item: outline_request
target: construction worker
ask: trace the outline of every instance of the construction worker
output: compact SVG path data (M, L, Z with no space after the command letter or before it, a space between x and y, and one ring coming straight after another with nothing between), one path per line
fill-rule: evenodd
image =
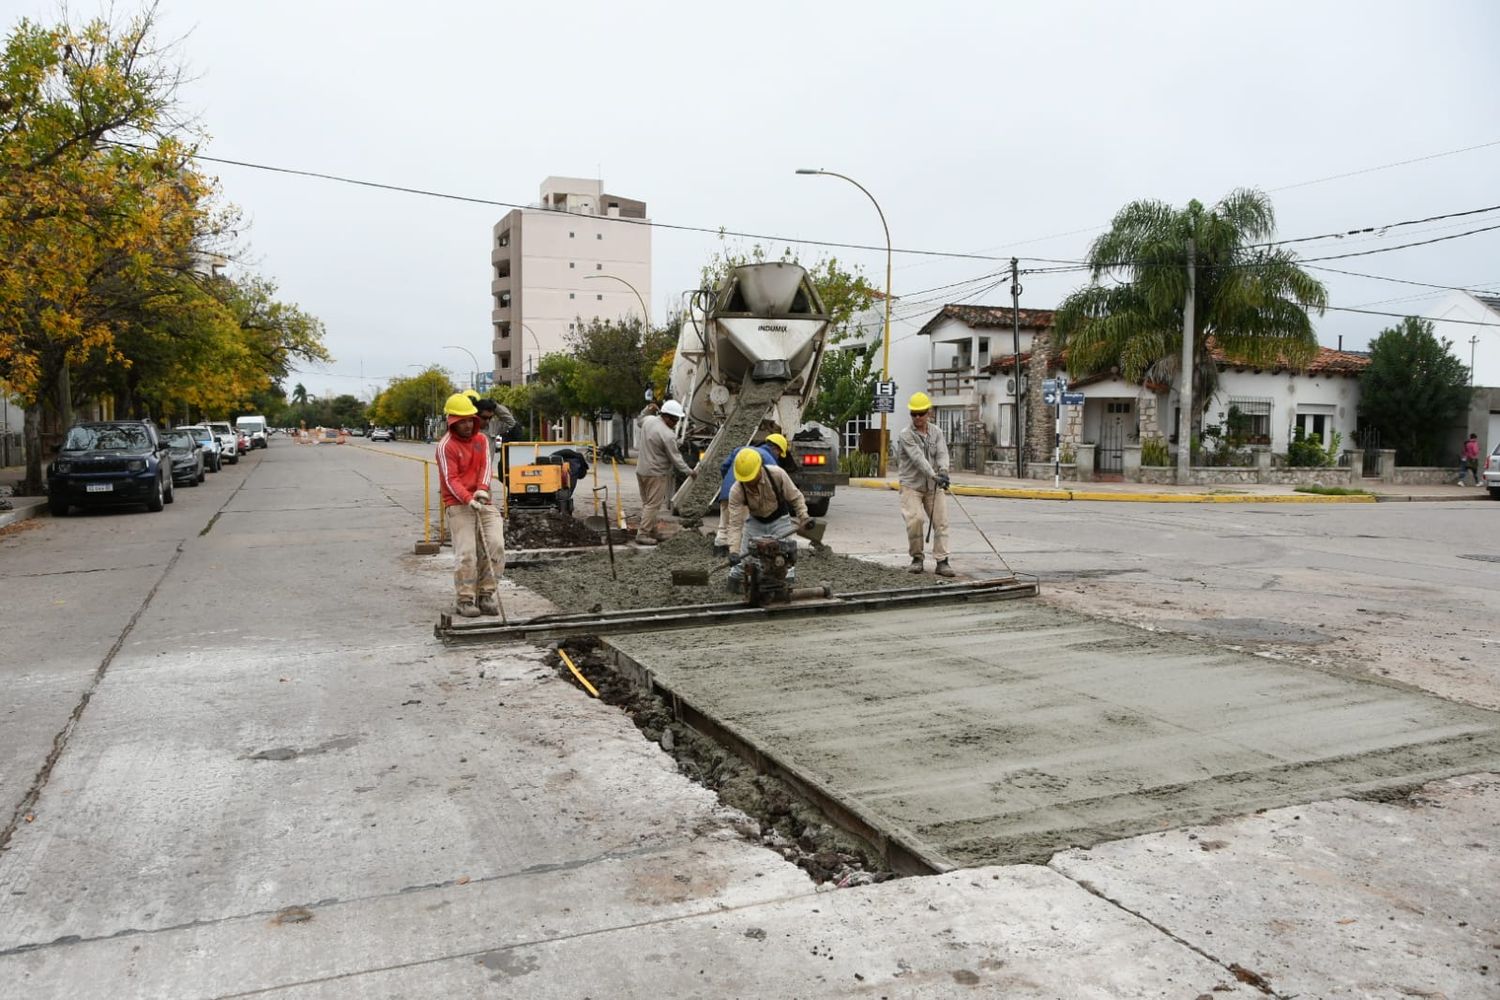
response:
M448 430L437 443L436 452L441 495L451 533L455 560L456 613L464 617L499 614L496 590L504 567L504 521L492 502L489 489L492 472L492 452L488 438L478 430L478 412L472 400L460 392L449 397L444 406Z
M657 531L660 512L669 495L674 469L689 477L697 476L696 470L687 465L679 450L675 429L685 413L682 406L677 400L669 400L661 406L660 415L648 417L642 422L638 452L637 479L642 505L636 540L639 545L656 545L660 539Z
M733 468L734 483L725 502L728 512L728 536L731 554L729 580L732 589L736 589L744 576L740 563L756 538L768 536L780 539L790 538L811 522L805 498L786 471L775 464L766 464L764 455L760 449L745 446L735 453ZM787 576L788 581L795 579L794 566Z
M713 555L718 556L729 555L729 529L727 497L734 484L733 464L738 451L726 457L721 466L722 482L718 497L720 507L718 525L714 541ZM768 435L761 445L755 446L763 455L764 461L774 466L781 466L789 453L789 444L786 438L777 432Z
M924 543L925 523L930 521L937 575L949 578L956 575L949 563L949 529L945 492L950 486L948 449L943 432L931 422L931 401L924 392L916 392L909 399L910 426L898 435L895 448L898 472L900 507L907 531L911 573L920 574L924 569Z

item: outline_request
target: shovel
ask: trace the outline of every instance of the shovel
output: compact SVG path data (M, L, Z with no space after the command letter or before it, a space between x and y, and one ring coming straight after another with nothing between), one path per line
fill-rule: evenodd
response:
M809 522L807 526L799 529L796 534L810 541L814 549L821 550L826 548L822 540L826 530L826 522L813 520Z
M602 517L591 516L585 519L585 526L598 530L595 522L602 521L609 555L612 580L617 580L617 573L612 538L612 529L609 521L608 500L608 486L598 486L593 489L597 500L599 492L604 492L602 507Z

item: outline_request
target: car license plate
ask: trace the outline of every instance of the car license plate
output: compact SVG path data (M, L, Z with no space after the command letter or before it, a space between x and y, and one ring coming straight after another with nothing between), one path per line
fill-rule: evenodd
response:
M86 485L86 492L92 493L105 492L111 492L113 488L113 483L90 483Z

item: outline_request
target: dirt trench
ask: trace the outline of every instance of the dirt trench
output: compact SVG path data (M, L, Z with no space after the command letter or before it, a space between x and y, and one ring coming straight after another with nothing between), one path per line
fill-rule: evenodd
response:
M506 525L505 544L508 551L559 548L577 548L604 544L602 534L589 528L575 516L554 510L525 510L513 508L509 513ZM617 530L616 535L617 544L622 541Z
M740 832L805 870L815 881L843 887L866 885L899 877L863 844L827 822L819 810L775 777L761 774L737 756L675 719L665 701L616 673L596 639L570 640L563 648L606 703L625 711L644 736L673 757L681 774L717 793L721 802L746 814L752 822ZM547 657L561 677L582 693L581 686L554 650Z

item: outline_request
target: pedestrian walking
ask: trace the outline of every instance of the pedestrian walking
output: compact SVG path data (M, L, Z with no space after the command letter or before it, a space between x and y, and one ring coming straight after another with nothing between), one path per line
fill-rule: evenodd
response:
M449 397L444 407L448 430L437 443L436 452L441 496L451 534L455 561L456 613L464 617L500 614L497 598L498 581L504 570L504 520L492 502L489 488L492 475L492 450L488 438L478 430L478 412L472 400L460 392Z
M764 453L759 448L743 447L735 453L733 468L734 482L726 499L731 566L729 576L730 587L737 590L743 578L741 562L755 539L768 536L779 539L790 538L811 522L805 498L786 471L775 464L766 464ZM795 580L795 565L786 575L787 582Z
M659 542L658 525L661 510L667 500L675 470L689 477L696 476L696 470L688 466L680 452L675 430L685 411L677 400L669 400L661 406L659 415L647 417L642 421L637 463L637 481L642 504L636 539L638 545L655 545Z
M739 450L725 459L721 466L722 481L718 499L720 505L719 520L715 536L713 553L716 557L730 554L729 540L728 495L736 481L733 472L733 464ZM763 444L754 447L762 453L765 462L773 466L781 466L789 453L789 444L785 436L778 433L768 434Z
M950 461L944 433L931 421L931 401L925 393L917 392L910 397L908 406L911 424L898 435L896 446L900 507L907 531L911 573L920 574L924 569L924 535L930 522L937 576L949 577L956 575L949 563L949 528L946 492L950 484Z
M1464 477L1467 473L1472 481L1470 485L1479 486L1479 445L1477 433L1471 433L1468 439L1463 446L1461 454L1461 462L1459 474L1456 484L1464 486Z

